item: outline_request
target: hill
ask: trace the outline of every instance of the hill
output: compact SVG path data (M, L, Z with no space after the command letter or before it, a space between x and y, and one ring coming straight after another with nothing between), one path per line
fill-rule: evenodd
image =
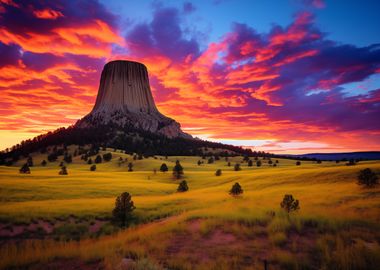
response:
M303 157L311 159L326 160L353 160L351 159L358 160L380 160L380 151L372 151L368 152L358 152L336 153L315 153L296 155L290 155L288 156Z
M376 161L364 161L349 167L342 163L303 161L297 167L296 160L276 159L258 158L262 165L249 167L241 156L222 158L211 163L199 156L157 156L139 159L120 151L108 148L99 150L100 155L112 153L111 161L96 164L96 171L90 171L90 165L80 155L73 157L71 163L66 163L68 175L58 175L63 156L45 166L40 165L47 155L36 152L30 154L34 163L30 174L20 174L18 170L27 160L23 157L11 166L0 166L0 219L0 268L57 269L65 267L76 269L116 269L132 263L138 269L253 269L262 269L264 260L269 264L269 269L376 269L380 262L380 218L379 214L380 196L379 187L368 189L357 185L357 175L360 170L370 168L376 172L380 172L380 163ZM109 221L116 196L125 191L131 192L136 208L130 229L120 230ZM300 203L300 210L288 214L279 207L285 194L292 194ZM176 160L180 161L184 169L184 178L179 180L174 179L171 172ZM242 186L244 193L234 198L228 192L236 181ZM186 180L190 191L183 193L176 192L180 180ZM166 163L170 169L166 173L157 171L162 163ZM67 146L68 153L73 153L79 146ZM233 166L240 163L241 171L235 171ZM214 175L217 169L222 169L222 176ZM133 171L128 173L128 165L133 162ZM205 162L198 165L199 160Z

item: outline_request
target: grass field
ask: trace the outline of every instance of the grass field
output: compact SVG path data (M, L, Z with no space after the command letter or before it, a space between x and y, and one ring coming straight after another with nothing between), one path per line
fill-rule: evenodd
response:
M233 164L242 162L242 157L229 158L231 166L222 158L213 164L196 165L200 157L159 157L133 161L132 156L112 151L113 160L97 164L97 171L91 172L88 164L76 156L68 166L68 175L58 175L60 161L53 162L44 167L39 165L46 155L32 154L35 166L31 167L31 174L20 174L18 170L25 160L20 161L12 167L0 166L0 219L2 232L13 231L29 225L29 229L12 237L2 236L0 251L0 268L25 267L32 269L60 268L60 263L77 268L90 269L94 264L107 269L123 269L129 263L136 269L263 269L264 260L268 261L270 269L380 269L380 188L364 188L356 184L358 172L365 168L380 172L380 161L363 161L354 166L347 166L343 163L304 161L297 167L294 160L279 159L278 167L270 167L265 159L261 167L248 167L246 163L241 163L242 171L233 171ZM131 192L136 208L132 227L119 231L109 223L116 196L125 191ZM171 170L178 158L184 168L184 178L188 183L190 191L183 193L176 192L179 181L173 178ZM300 201L300 210L289 215L279 208L284 194L291 194ZM235 182L239 182L244 191L243 195L235 198L229 195L228 191ZM119 157L128 158L128 162L133 162L133 172L127 172L127 163L118 164ZM169 172L163 173L157 170L164 161L169 166ZM74 240L55 236L66 234L77 234ZM96 233L89 232L98 220L102 221ZM222 176L214 176L217 169L222 169ZM51 231L44 227L45 222L49 224ZM35 228L29 224L36 224Z

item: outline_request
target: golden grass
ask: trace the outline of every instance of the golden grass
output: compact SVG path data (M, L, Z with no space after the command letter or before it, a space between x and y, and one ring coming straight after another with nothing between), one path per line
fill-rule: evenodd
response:
M52 219L71 215L91 217L109 217L116 196L125 191L130 192L137 207L135 214L143 224L159 218L173 216L167 220L134 227L110 236L106 236L99 239L85 239L78 242L57 242L50 240L39 240L27 241L21 246L11 244L0 247L0 268L24 265L34 262L45 262L58 257L78 257L86 261L101 258L108 269L127 254L134 254L139 257L167 258L167 247L176 234L187 230L188 221L201 218L199 237L203 238L219 227L234 234L240 239L254 238L258 235L269 235L269 242L274 249L273 260L284 267L301 267L300 260L288 248L288 234L293 231L300 233L306 228L311 227L329 236L318 240L318 248L325 267L332 266L358 266L364 265L380 254L378 244L368 252L372 254L369 259L358 258L351 261L352 252L366 253L366 242L348 248L337 235L339 231L355 228L347 238L352 237L359 230L365 230L364 239L378 234L380 217L380 188L366 189L356 184L356 174L360 170L368 167L380 171L380 162L375 161L361 162L355 166L325 162L319 164L303 161L301 166L295 166L295 161L281 159L277 167L270 167L264 159L262 167L248 167L246 163L241 164L242 170L237 172L223 159L212 164L197 165L198 157L159 157L133 161L131 156L113 152L113 161L97 165L97 171L90 173L88 165L77 157L68 166L69 176L58 176L59 162L50 163L45 167L38 166L32 167L30 176L18 174L19 167L0 167L0 219L7 222L27 222L36 218ZM185 193L175 193L179 182L173 179L170 171L153 173L164 161L171 169L177 159L181 161L190 190ZM300 211L289 216L280 210L279 205L284 195L289 193L300 200ZM211 262L199 262L198 269L211 269L225 264L223 257L217 257ZM233 199L227 192L235 182L239 182L244 191L242 196ZM183 269L191 269L193 264L177 257L168 259L172 266L180 264ZM134 163L134 172L127 172L126 163L119 167L117 159L121 156ZM239 254L231 254L229 265L240 263ZM45 155L33 154L34 162L38 165ZM232 165L241 161L242 157L229 158ZM222 176L214 176L217 169L222 169ZM330 254L337 253L339 260Z

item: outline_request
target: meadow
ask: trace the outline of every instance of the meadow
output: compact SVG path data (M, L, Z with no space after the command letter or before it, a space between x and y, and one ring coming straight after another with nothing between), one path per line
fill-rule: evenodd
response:
M295 160L278 159L277 167L270 166L267 159L260 158L262 165L249 167L242 157L229 157L230 167L223 157L211 164L200 157L151 157L134 161L132 156L110 149L101 154L111 152L113 157L111 161L98 164L96 171L90 171L90 166L78 156L73 158L73 162L67 165L68 175L58 175L60 161L50 162L45 166L40 165L46 154L35 153L31 155L35 164L31 169L31 174L20 174L19 169L26 159L8 167L0 165L0 268L11 269L57 269L65 265L65 269L264 269L264 263L271 269L380 269L380 187L367 188L357 185L357 175L360 170L370 168L376 172L380 171L380 161L362 161L351 167L344 163L303 161L298 167ZM125 191L131 194L136 207L129 228L119 229L110 223L111 213L117 196ZM189 191L181 193L177 192L179 180L173 178L172 169L177 159L184 168L184 179L188 183ZM300 201L300 210L288 214L279 207L285 194L291 194ZM234 197L228 193L232 185L239 182L244 191L242 195ZM166 173L158 171L162 163L166 163L170 170ZM133 172L128 172L127 162L133 162ZM241 171L234 171L235 163L240 163ZM217 168L222 170L222 176L214 175ZM129 160L119 165L119 157ZM197 165L198 160L202 160L205 164Z

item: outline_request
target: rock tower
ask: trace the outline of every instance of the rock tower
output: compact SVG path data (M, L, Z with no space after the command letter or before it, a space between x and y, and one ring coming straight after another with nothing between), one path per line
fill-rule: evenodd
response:
M111 122L122 127L129 126L164 135L170 138L177 137L192 138L189 134L184 133L180 128L180 124L174 120L161 114L158 110L154 102L150 87L147 68L141 63L131 61L118 60L107 63L104 67L101 76L98 93L95 105L92 111L82 119L77 122L76 126L80 128L105 124Z

